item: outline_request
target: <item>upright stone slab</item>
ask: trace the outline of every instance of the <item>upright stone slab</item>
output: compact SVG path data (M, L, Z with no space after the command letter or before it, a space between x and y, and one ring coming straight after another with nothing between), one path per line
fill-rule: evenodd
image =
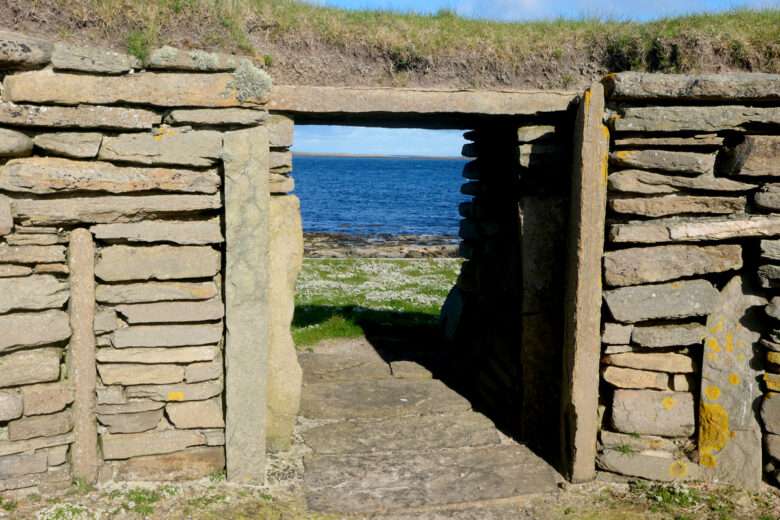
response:
M225 178L226 263L225 267L226 339L225 353L226 375L226 444L227 476L231 481L247 483L263 483L265 479L266 394L269 335L268 277L269 273L269 154L267 129L255 128L225 134L223 155Z
M568 250L570 255L567 277L562 385L562 440L561 447L564 470L573 482L592 480L596 475L595 467L598 418L599 359L601 343L601 269L604 244L608 159L609 132L602 122L604 113L604 90L600 84L594 84L585 94L580 106L575 127L572 191L571 225Z
M74 443L72 447L72 469L74 477L93 484L97 479L98 464L96 409L96 370L94 325L95 309L95 280L94 276L95 248L91 233L85 229L81 228L73 231L70 237L69 259L71 295L69 310L72 333L70 345L69 379L75 383L75 398L73 408L74 430Z
M754 347L760 339L760 322L755 322L768 302L763 297L757 296L744 286L741 276L735 276L724 288L716 308L708 317L702 368L701 399L699 414L699 459L707 479L754 489L759 487L762 481L762 453L761 430L754 411L756 400L762 395L757 383L761 372L753 368Z

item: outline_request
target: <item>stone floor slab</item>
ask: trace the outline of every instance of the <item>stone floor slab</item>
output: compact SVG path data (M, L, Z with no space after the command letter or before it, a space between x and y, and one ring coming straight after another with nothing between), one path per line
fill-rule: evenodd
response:
M314 352L299 354L298 359L304 373L304 383L333 382L347 382L362 379L379 379L391 377L390 366L377 355L355 355L347 353L327 353Z

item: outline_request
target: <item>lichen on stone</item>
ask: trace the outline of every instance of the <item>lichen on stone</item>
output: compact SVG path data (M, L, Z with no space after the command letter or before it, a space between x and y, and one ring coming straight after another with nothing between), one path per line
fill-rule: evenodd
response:
M199 50L192 50L189 54L191 60L194 66L199 70L206 71L216 69L218 66L218 59L215 54Z
M256 67L247 60L242 60L234 73L234 79L230 82L228 86L236 91L236 97L241 102L252 100L260 100L264 98L270 90L272 85L271 77L263 70Z
M168 46L164 46L152 52L152 57L150 58L150 62L157 62L161 64L169 63L175 60L178 54L179 50L175 48Z

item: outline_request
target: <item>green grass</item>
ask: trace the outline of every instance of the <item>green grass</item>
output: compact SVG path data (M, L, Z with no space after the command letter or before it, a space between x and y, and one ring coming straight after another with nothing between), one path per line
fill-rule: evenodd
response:
M436 327L441 306L447 294L456 281L460 266L460 259L391 260L387 259L342 259L334 260L306 259L298 281L295 316L293 323L293 337L298 347L310 346L325 339L358 337L370 332L393 327L407 329Z

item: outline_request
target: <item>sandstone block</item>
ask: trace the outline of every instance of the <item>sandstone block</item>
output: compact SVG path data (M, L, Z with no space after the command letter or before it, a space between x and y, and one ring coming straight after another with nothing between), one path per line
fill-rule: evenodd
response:
M672 459L660 456L637 453L625 453L615 450L608 449L599 454L597 461L600 468L611 472L632 477L637 477L649 480L665 482L699 480L701 473L699 466L686 459Z
M60 263L65 261L65 246L11 246L4 244L0 244L0 262L5 263L30 264L47 263Z
M7 422L21 417L23 412L23 402L21 396L18 392L2 391L0 394L0 422Z
M665 437L690 437L694 432L695 424L693 395L689 393L663 392L647 390L615 390L612 413L613 424L619 432L649 435L657 435Z
M225 108L223 109L180 109L174 110L166 116L165 122L172 125L211 126L253 126L260 125L269 118L268 111L245 108Z
M71 444L74 441L72 432L65 434L52 437L38 437L31 439L19 441L12 441L6 440L0 441L0 456L3 456L40 450L46 450L47 448Z
M671 353L642 353L630 352L628 353L616 354L608 355L603 358L603 362L608 365L644 370L672 373L693 373L696 369L692 358L686 355Z
M68 454L69 446L64 445L50 448L47 448L47 462L49 467L53 467L58 466L65 464L68 460L67 456Z
M8 479L25 475L45 473L48 468L47 462L48 458L45 450L41 450L36 452L0 457L0 479ZM2 43L0 40L0 50Z
M693 391L696 387L697 381L695 375L675 374L672 378L672 389L677 392L689 392Z
M765 237L780 236L780 216L769 215L765 216L743 216L732 218L700 218L693 220L661 220L623 224L616 224L611 226L609 235L612 242L621 243L653 243L683 241L707 241L726 240L734 238Z
M616 354L630 352L634 352L634 347L627 345L605 345L603 349L603 354Z
M619 322L633 323L646 320L657 319L675 319L709 314L715 306L719 293L710 283L704 280L691 280L662 284L620 288L604 292L604 298L611 313Z
M4 264L0 266L0 278L24 277L29 275L33 272L32 268L25 266Z
M41 106L20 105L0 102L0 123L10 125L55 128L95 128L111 130L126 130L149 129L161 123L161 116L149 110L131 108L82 105L75 107Z
M30 37L20 33L4 30L0 31L0 67L5 68L17 68L21 69L30 68L38 68L47 65L51 59L53 47L51 43L41 39Z
M51 62L55 70L61 70L108 74L120 74L130 71L136 64L136 58L124 54L98 48L77 46L58 43L54 45Z
M163 409L156 409L135 413L102 415L98 414L98 421L107 428L109 433L113 434L134 433L140 433L155 429L160 422L163 416Z
M222 377L224 373L224 364L221 353L213 361L207 362L193 363L187 366L185 372L185 381L188 383L196 383L218 379Z
M615 140L615 147L622 148L698 148L718 148L723 145L724 139L716 134L701 134L688 137L623 137Z
M762 100L777 99L780 80L777 74L744 73L730 74L698 74L694 75L678 74L657 74L634 72L623 72L616 74L611 74L604 80L609 97L616 100L642 100L661 99L697 101L716 100L731 102L735 100Z
M25 347L34 347L54 344L68 339L71 335L68 313L58 310L51 310L38 313L15 313L0 316L0 352L3 352ZM0 288L4 287L0 282ZM24 288L28 286L20 286Z
M725 174L750 176L775 177L780 176L780 170L777 166L780 155L780 137L774 136L748 135L744 137L743 141L732 148L728 148L723 154L722 167Z
M40 264L36 265L33 269L33 274L57 274L64 275L69 274L69 265L62 263L64 264Z
M11 203L9 198L0 195L0 236L6 236L14 230L14 218Z
M761 407L761 417L765 429L769 432L776 434L780 434L780 393L770 392L764 396Z
M190 221L153 221L147 220L142 222L132 223L100 224L91 227L90 231L100 240L126 240L130 242L148 243L157 242L170 242L182 245L198 245L215 244L224 242L219 217L210 220Z
M780 265L763 265L758 268L758 277L763 288L773 288L780 287Z
M64 383L55 383L53 384L42 384L22 387L21 391L24 403L24 414L27 416L49 414L55 413L63 410L68 405L74 401L74 391L72 386Z
M148 280L152 279L163 280L213 277L221 268L221 254L211 247L199 246L182 246L178 247L166 245L152 246L148 247L117 245L104 248L99 253L95 269L96 276L102 280L110 282L123 281Z
M224 449L216 447L205 447L203 448L193 448L171 454L139 457L114 463L115 473L114 480L137 481L188 481L201 479L220 471L224 470L225 464Z
M215 344L222 340L223 328L222 322L215 324L173 325L138 325L120 329L114 332L111 339L113 346L117 348L138 347L171 347L194 346Z
M780 108L772 107L730 106L684 106L664 107L663 111L655 107L635 107L624 109L622 116L615 117L611 122L616 132L716 132L726 130L743 128L747 125L756 124L777 124L780 120Z
M33 141L26 134L13 130L0 128L0 158L26 157L32 154Z
M635 326L632 333L632 341L635 343L644 347L656 348L661 347L671 347L693 345L700 345L704 338L706 332L704 326L698 323L686 323L684 324L643 326L639 325Z
M84 162L52 157L35 157L24 159L13 159L0 169L0 189L15 192L40 194L67 193L79 191L96 191L114 193L126 193L152 190L191 193L216 193L220 184L219 176L216 170L196 171L162 168L143 168L116 166L110 163L97 161ZM102 149L105 149L105 141L111 138L105 137Z
M40 148L51 154L76 159L90 159L97 156L103 138L102 134L94 132L59 132L57 133L47 133L36 135L33 141L36 147Z
M780 435L768 434L765 438L766 445L767 449L767 453L776 460L780 460Z
M755 194L754 199L755 202L758 207L775 213L780 207L780 184L766 184L762 186L760 191Z
M746 197L725 197L701 196L668 195L670 196L627 198L613 198L609 200L609 206L612 211L618 214L652 217L661 217L673 215L698 214L709 214L713 215L726 214L745 213L747 201Z
M223 386L221 381L210 381L202 383L169 385L145 385L128 387L126 390L127 397L133 399L151 399L157 401L171 402L190 401L203 401L217 396L222 393Z
M165 302L144 304L122 305L117 307L117 311L122 315L129 324L154 323L196 322L221 320L224 316L224 306L219 298L200 302Z
M184 378L184 367L168 364L161 364L157 365L149 364L101 364L98 365L98 372L104 385L122 385L126 386L133 385L166 384L170 384L182 382Z
M518 143L528 143L555 140L557 136L556 133L557 130L555 126L551 125L534 125L532 126L523 126L518 129L517 133L518 139Z
M694 175L701 174L714 174L715 154L708 154L689 152L683 152L663 150L624 150L611 153L610 163L618 167L656 170L673 173Z
M630 342L633 326L615 323L605 323L603 328L602 337L602 343L613 345L628 345Z
M98 156L101 160L130 162L151 165L174 165L183 166L206 167L214 165L221 156L222 146L222 134L214 131L181 131L177 129L168 127L157 130L153 133L134 134L123 134L113 137L104 137Z
M609 449L614 449L622 446L627 447L636 452L651 451L657 452L660 451L673 452L678 450L677 445L671 440L656 436L643 436L613 432L606 430L601 430L599 437L603 447Z
M770 260L780 260L780 240L761 240L761 257Z
M55 414L26 417L11 421L8 425L8 432L9 440L13 441L24 440L40 437L51 437L67 433L71 431L73 427L73 420L70 410L66 410Z
M270 163L269 166L272 171L279 173L285 173L291 171L292 163L292 152L287 150L272 149L269 155L270 159Z
M99 415L105 415L133 414L157 410L161 410L165 407L164 403L148 400L131 400L121 404L99 404L96 410Z
M116 285L98 285L96 291L97 302L109 304L124 304L169 301L206 300L211 299L217 296L218 292L215 282L157 282L135 283Z
M35 275L24 278L0 278L0 294L6 295L0 302L0 313L5 313L14 310L42 310L62 307L68 301L69 295L68 284L51 275ZM52 325L58 325L57 315L47 313L44 317L52 319ZM62 335L63 330L61 325L54 334ZM21 320L29 320L29 317L22 317ZM11 323L6 320L6 324Z
M180 218L183 214L218 209L222 206L219 194L207 195L152 195L140 197L127 196L97 197L72 197L57 199L14 199L13 206L18 220L23 224L46 225L57 225L87 223L135 222L141 220L161 218L172 214Z
M609 191L626 193L649 194L656 194L675 193L682 190L701 191L730 192L737 193L755 189L755 185L736 181L731 179L706 175L701 175L694 177L675 176L634 169L618 171L608 176Z
M271 82L269 76L246 62L232 74L142 73L118 77L59 73L48 70L21 73L5 77L5 97L8 101L47 104L76 105L82 104L105 105L124 103L150 105L164 107L235 107L243 104L254 105L263 104L270 90Z
M291 118L284 116L275 114L270 116L267 125L269 136L269 145L272 147L281 147L288 148L293 145L294 122Z
M273 173L271 173L269 182L270 188L270 193L275 194L287 194L295 190L295 179L288 175L284 175Z
M172 453L194 446L205 445L205 438L200 432L183 430L169 430L167 431L160 431L130 434L103 434L100 439L104 457L107 460L127 459L134 457Z
M212 361L219 355L219 349L215 346L197 347L157 348L124 348L120 349L110 348L102 348L97 350L97 360L102 363L166 364L168 363L183 364Z
M608 285L615 286L637 285L647 283L661 282L703 274L722 272L739 269L743 266L741 246L735 245L705 246L672 245L668 246L623 249L606 253L604 259L605 280Z
M238 65L238 60L235 56L219 53L215 53L198 50L186 50L166 46L153 50L148 57L145 64L148 69L209 72L234 71Z
M603 379L608 383L618 388L639 389L646 389L669 390L669 375L663 373L610 366L603 371Z
M176 428L183 429L206 428L223 428L225 425L223 415L222 399L218 397L204 401L176 402L170 403L166 405L166 411L167 415Z
M7 236L5 238L7 244L13 246L46 246L62 244L66 244L68 241L68 235L64 233L62 234L57 234L49 233L43 234L21 233L18 232Z
M780 297L773 297L769 305L766 306L765 311L767 315L777 320L780 320Z
M96 389L97 402L97 406L104 405L114 405L125 404L128 402L124 387L106 387L99 384Z
M111 309L101 309L96 312L94 323L94 330L95 334L102 334L116 330L122 326L123 322L118 317L115 310Z

